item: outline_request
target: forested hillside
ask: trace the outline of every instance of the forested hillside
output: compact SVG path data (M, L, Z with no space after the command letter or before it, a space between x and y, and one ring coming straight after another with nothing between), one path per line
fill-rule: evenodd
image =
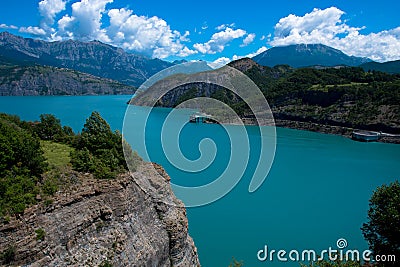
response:
M44 114L40 116L40 121L34 122L21 121L18 117L0 113L0 220L10 215L22 213L29 206L41 201L50 200L52 195L61 187L71 183L70 179L78 174L74 171L93 174L95 178L104 179L114 178L120 173L126 172L128 168L125 159L122 146L122 135L118 132L113 132L108 124L97 112L93 112L86 122L81 134L75 134L70 127L61 125L61 121L51 114ZM138 159L137 155L132 153L132 160Z
M291 122L312 123L320 125L381 131L391 133L400 133L400 74L391 74L375 71L364 71L361 67L307 68L296 69L286 65L278 65L274 67L262 66L250 59L241 59L228 64L245 74L260 88L271 108L278 125L286 125ZM158 101L157 105L161 106L174 107L182 102L195 97L207 96L217 99L231 106L239 116L245 117L247 121L253 116L251 110L241 98L225 88L211 84L201 83L187 84L173 88ZM149 98L156 94L157 88L148 89ZM134 99L140 105L140 99L146 99L146 93ZM304 129L293 124L288 127ZM305 129L321 131L318 129L312 129L307 126ZM215 75L210 72L203 75Z
M257 64L247 64L248 68L243 69L243 61L249 61L249 58L230 63L231 66L239 69L251 78L261 89L272 108L275 118L302 121L309 121L324 124L393 132L400 133L400 75L393 75L376 71L366 72L362 68L354 67L326 68L322 69L310 68L293 69L287 66L264 67Z

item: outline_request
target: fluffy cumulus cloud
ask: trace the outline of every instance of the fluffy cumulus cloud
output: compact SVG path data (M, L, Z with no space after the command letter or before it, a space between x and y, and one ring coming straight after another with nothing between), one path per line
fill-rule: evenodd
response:
M249 33L251 34L248 34L241 45L241 47L244 47L252 43L254 40L256 36L254 33Z
M246 35L246 31L241 29L233 29L229 27L227 27L222 31L220 31L216 33L214 33L209 41L205 43L197 43L192 46L201 53L204 54L215 54L221 52L225 49L225 46L235 39L241 38L242 37Z
M219 68L224 66L230 62L231 62L231 59L226 57L221 57L219 58L214 61L208 64L213 68Z
M41 17L40 24L36 26L20 27L18 31L52 41L70 39L74 39L86 41L97 40L134 52L138 52L148 56L162 59L173 56L178 57L186 57L196 54L214 54L222 52L234 39L243 39L241 47L251 44L255 39L256 35L252 33L248 34L245 30L235 28L234 24L223 24L217 27L215 32L207 42L190 45L190 31L182 32L175 30L164 20L156 16L151 17L138 15L128 8L116 8L108 9L108 5L114 2L114 0L40 0L38 4L38 10ZM230 61L230 58L222 58L217 64ZM200 30L205 31L208 27L205 21ZM7 29L12 27L1 23L0 28Z
M113 0L81 0L80 2L76 2L72 4L72 14L70 15L66 14L58 21L59 31L57 35L61 37L76 38L80 39L87 40L97 39L103 41L109 41L104 30L100 28L102 25L101 20L105 11L106 5L113 2Z
M334 47L350 55L370 58L377 61L384 61L400 59L400 27L395 29L374 33L365 34L359 33L366 27L352 27L345 21L341 19L345 12L335 7L331 7L326 9L314 9L313 11L302 16L297 16L292 14L279 20L275 27L274 38L269 44L273 46L279 46L303 43L309 44L314 43L319 43Z
M45 30L39 27L34 26L36 27L28 26L30 27L21 27L18 32L25 33L37 36L43 36L47 34Z
M56 15L58 14L66 8L66 1L64 0L43 0L39 2L39 12L42 18L41 23L41 27L46 30L50 30L53 28L51 28L55 21Z
M125 49L135 51L142 52L146 54L152 54L153 57L164 58L171 55L184 56L189 56L198 52L190 49L182 43L188 41L189 32L187 31L183 34L176 30L172 30L165 20L162 19L155 16L151 17L139 16L133 13L133 11L122 8L123 9L113 9L108 12L108 15L110 19L110 25L106 30L111 42Z

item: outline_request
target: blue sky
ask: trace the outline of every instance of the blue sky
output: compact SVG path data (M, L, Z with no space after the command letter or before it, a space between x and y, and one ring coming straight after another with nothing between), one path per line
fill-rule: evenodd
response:
M0 31L8 31L22 36L54 41L58 40L73 39L87 41L95 39L123 48L128 51L167 60L184 59L190 60L199 59L224 63L245 56L252 56L271 47L301 43L322 43L339 49L350 55L368 57L380 62L400 59L400 20L397 13L400 8L400 2L387 0L373 1L367 0L363 1L345 0L332 1L290 0L270 1L260 0L236 1L217 1L206 0L195 2L176 0L163 1L127 0L46 0L28 1L2 0L0 11Z

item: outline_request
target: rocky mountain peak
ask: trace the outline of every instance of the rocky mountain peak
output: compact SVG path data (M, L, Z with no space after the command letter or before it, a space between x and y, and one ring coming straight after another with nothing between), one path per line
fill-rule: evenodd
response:
M84 42L73 40L50 42L35 39L18 37L7 32L0 33L0 34L0 57L17 63L46 65L56 67L68 68L87 73L104 78L113 79L128 85L132 85L137 87L147 79L156 73L164 69L173 65L173 63L168 62L157 59L151 59L144 56L126 52L122 49L97 41Z

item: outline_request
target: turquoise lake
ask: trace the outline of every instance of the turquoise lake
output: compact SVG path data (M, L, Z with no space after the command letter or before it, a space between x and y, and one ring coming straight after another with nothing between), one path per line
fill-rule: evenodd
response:
M257 252L266 245L271 249L289 251L293 249L302 250L311 249L321 251L330 247L336 248L336 242L340 237L347 240L349 249L367 250L367 244L363 238L360 228L366 220L369 199L377 186L400 179L400 145L376 143L359 143L344 137L281 128L277 128L277 142L275 159L267 178L260 188L254 193L247 192L253 170L256 166L259 141L259 133L255 127L246 127L251 147L249 164L244 175L238 184L229 194L217 201L205 206L187 209L190 233L196 243L202 267L227 267L233 257L244 262L244 267L271 266L299 266L298 263L261 262L257 260ZM70 125L76 131L80 131L86 119L96 109L110 124L112 128L121 130L129 96L75 96L73 97L0 97L0 112L19 115L23 120L38 120L41 113L51 113L61 119L63 125ZM198 144L204 137L213 139L218 149L218 153L212 165L200 173L191 174L179 170L169 163L162 151L160 139L161 124L170 110L166 109L156 109L149 118L149 136L145 137L149 145L151 160L163 165L174 183L185 185L196 185L208 183L226 167L230 146L226 134L219 125L186 125L179 140L182 151L186 157L193 160L199 157ZM123 133L135 149L135 137L137 133L133 128L129 134ZM137 115L140 116L142 108L137 108Z

